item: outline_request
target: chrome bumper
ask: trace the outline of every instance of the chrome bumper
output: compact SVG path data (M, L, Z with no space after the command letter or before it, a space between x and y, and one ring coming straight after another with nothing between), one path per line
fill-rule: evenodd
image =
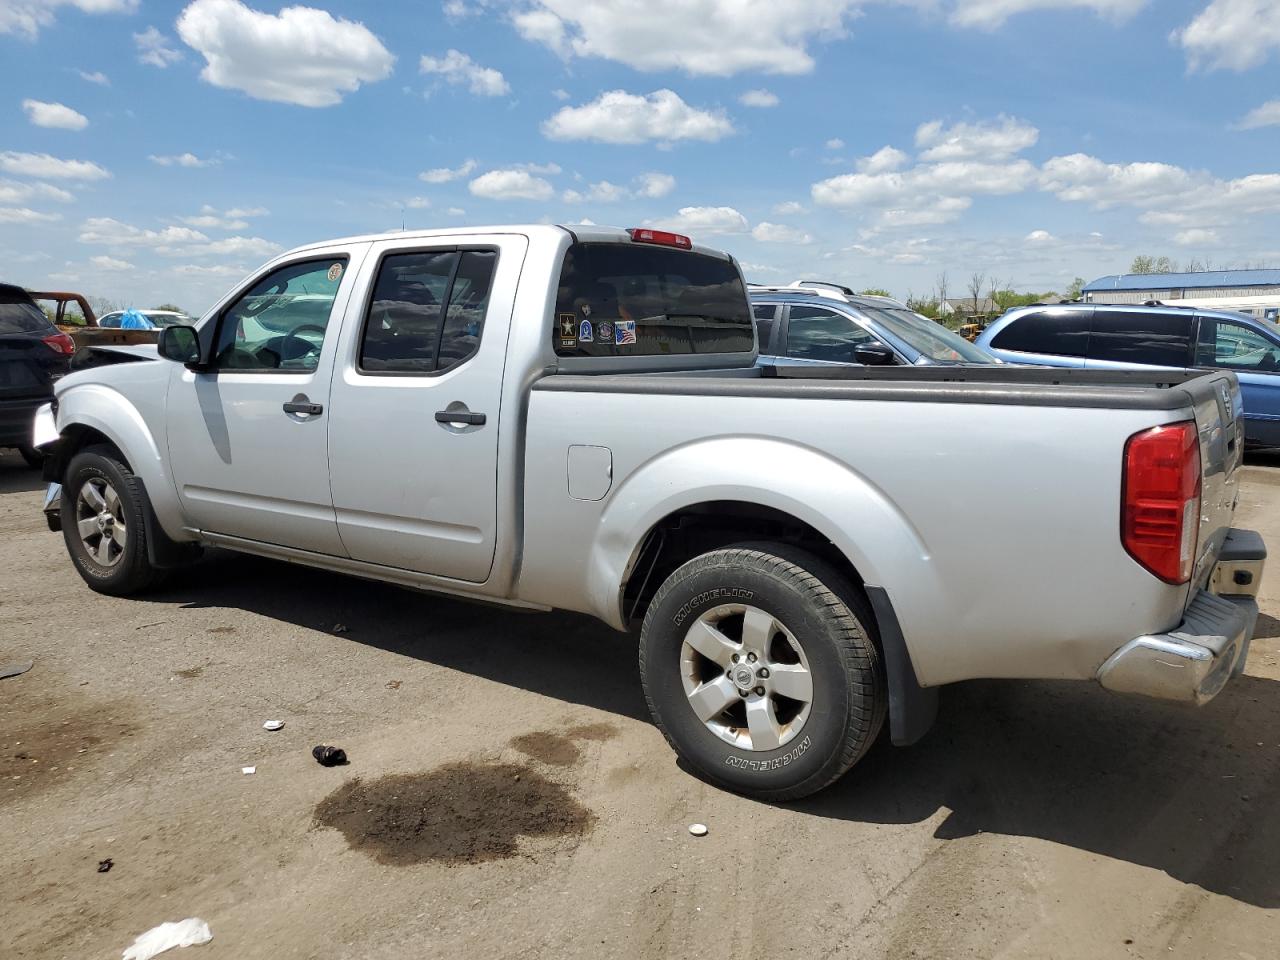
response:
M1102 686L1115 692L1202 705L1219 693L1231 677L1243 672L1259 611L1256 596L1266 557L1266 549L1261 537L1254 531L1232 530L1209 582L1210 590L1199 590L1186 610L1182 624L1168 633L1134 638L1109 657L1098 670L1097 677Z
M61 484L53 482L48 484L45 495L42 509L50 530L56 532L61 530L60 506L61 496Z

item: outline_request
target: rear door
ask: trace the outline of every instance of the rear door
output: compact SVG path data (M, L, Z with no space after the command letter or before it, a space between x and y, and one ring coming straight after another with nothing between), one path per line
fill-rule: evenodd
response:
M754 320L757 332L758 346L758 353L763 356L771 355L771 349L775 331L778 326L778 318L782 309L780 304L753 303L752 308Z
M389 240L375 244L349 311L341 363L334 378L328 427L329 473L339 534L353 559L465 581L484 582L491 573L496 541L497 454L507 334L529 239L515 235L468 235L455 243Z
M1172 369L1185 369L1192 365L1194 329L1194 315L1189 311L1146 312L1138 310L1109 309L1101 306L1094 310L1090 337L1088 342L1086 368L1126 369L1138 366Z
M1068 367L1085 367L1093 312L1092 307L1068 309L1047 308L1016 316L1000 329L989 342L988 349L1007 362Z

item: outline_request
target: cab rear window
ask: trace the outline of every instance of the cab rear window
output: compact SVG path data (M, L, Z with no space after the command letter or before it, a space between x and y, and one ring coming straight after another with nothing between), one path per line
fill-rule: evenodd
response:
M754 328L741 275L731 261L687 251L621 243L575 243L567 251L560 279L552 335L556 354L563 357L618 357L749 352L754 348Z

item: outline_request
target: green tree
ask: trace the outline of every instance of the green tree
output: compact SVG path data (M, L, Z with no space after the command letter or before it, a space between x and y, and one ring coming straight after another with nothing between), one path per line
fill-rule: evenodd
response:
M859 292L863 295L884 297L888 298L892 298L892 294L888 291L882 288L868 288Z
M1083 287L1086 282L1083 277L1076 277L1067 289L1066 298L1072 300L1078 300L1082 298L1083 292Z
M176 305L169 303L164 303L152 309L159 311L163 311L179 313L186 313L183 309Z
M1142 275L1177 272L1177 266L1168 256L1153 257L1146 255L1139 255L1134 258L1128 271L1132 274Z

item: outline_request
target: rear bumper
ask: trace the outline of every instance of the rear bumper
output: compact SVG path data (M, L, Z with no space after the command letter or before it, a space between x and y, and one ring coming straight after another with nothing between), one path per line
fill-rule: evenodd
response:
M1097 678L1101 685L1114 692L1201 705L1218 695L1230 678L1243 671L1258 614L1256 594L1266 554L1261 537L1251 531L1233 531L1209 583L1225 595L1199 589L1188 607L1181 625L1168 633L1140 636L1128 642L1108 658L1098 670Z
M0 446L32 446L33 426L36 411L51 400L51 395L0 400Z

